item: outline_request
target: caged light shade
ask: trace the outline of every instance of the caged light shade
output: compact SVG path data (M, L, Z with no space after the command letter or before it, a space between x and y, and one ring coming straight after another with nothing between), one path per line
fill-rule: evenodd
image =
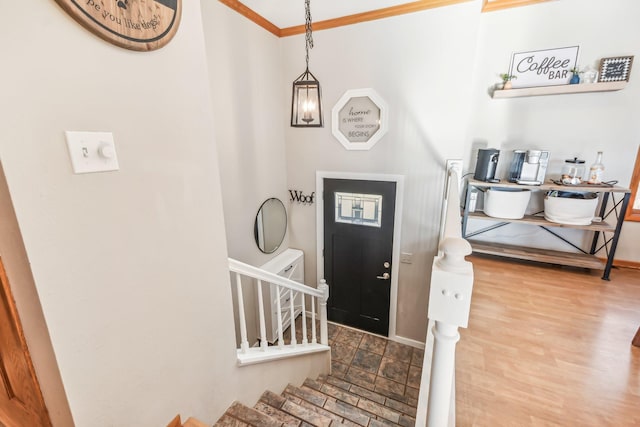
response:
M292 100L291 127L323 127L323 120L320 83L307 68L293 83Z

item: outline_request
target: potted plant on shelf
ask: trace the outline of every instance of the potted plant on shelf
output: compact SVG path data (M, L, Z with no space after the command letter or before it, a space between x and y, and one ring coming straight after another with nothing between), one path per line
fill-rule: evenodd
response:
M507 73L503 73L499 75L503 82L502 85L502 89L504 90L513 88L512 87L511 80L515 79L518 77Z
M569 84L579 84L580 82L580 74L582 74L582 73L577 66L576 66L569 70L573 74L570 80Z

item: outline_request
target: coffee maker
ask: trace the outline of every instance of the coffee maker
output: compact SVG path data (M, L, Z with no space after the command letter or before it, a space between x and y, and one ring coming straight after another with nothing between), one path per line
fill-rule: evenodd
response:
M524 185L541 185L544 181L549 159L549 151L537 150L514 150L513 157L509 171L508 181Z
M500 151L498 149L481 149L479 148L474 176L474 180L489 182L500 182L495 177L496 170Z

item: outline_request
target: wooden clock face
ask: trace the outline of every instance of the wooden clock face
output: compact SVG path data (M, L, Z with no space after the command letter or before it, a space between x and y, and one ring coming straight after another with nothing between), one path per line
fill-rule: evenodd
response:
M182 0L56 0L58 4L82 25L98 36L118 46L137 51L148 51L158 49L167 44L176 33L180 21Z

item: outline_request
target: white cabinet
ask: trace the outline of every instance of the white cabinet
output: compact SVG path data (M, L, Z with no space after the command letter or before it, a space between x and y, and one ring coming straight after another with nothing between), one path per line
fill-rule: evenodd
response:
M279 298L282 314L282 326L285 332L290 325L291 321L291 306L290 302L292 297L294 302L294 320L302 311L301 302L302 295L298 292L283 288L278 289L276 285L263 283L263 295L264 301L265 323L268 342L272 344L278 339L278 308L277 301ZM261 268L300 283L304 283L304 254L301 250L289 248L268 262L261 266Z

